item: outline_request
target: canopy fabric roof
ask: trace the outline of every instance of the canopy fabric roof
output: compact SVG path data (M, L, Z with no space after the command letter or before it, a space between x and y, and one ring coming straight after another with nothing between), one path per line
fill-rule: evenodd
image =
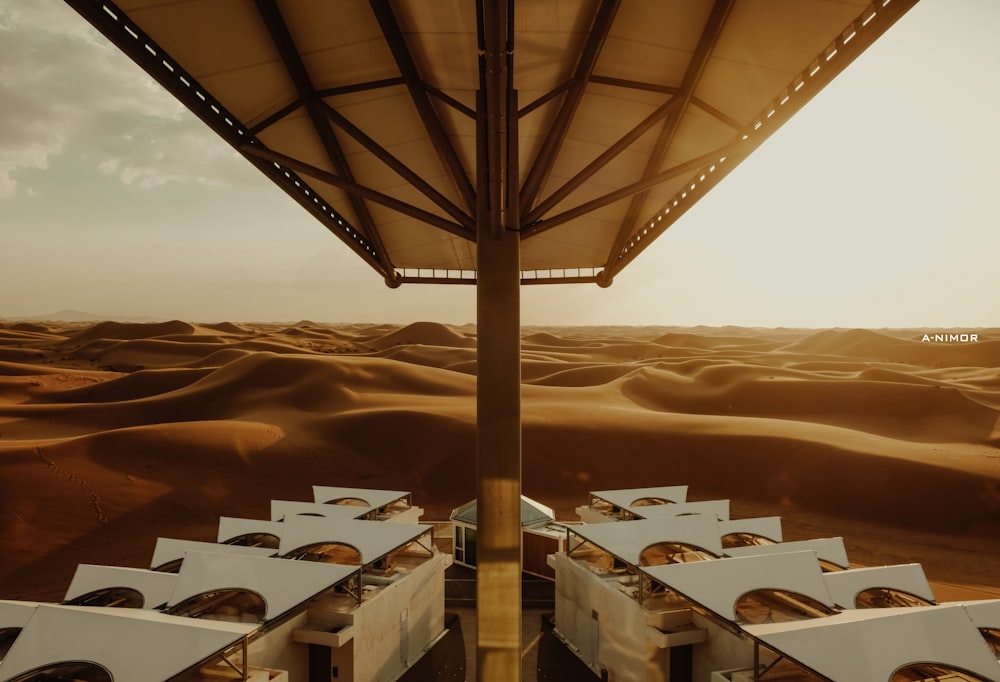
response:
M825 538L786 542L768 545L757 545L728 548L725 552L728 557L744 557L793 552L804 550L811 550L815 552L819 559L830 562L845 569L849 567L849 561L842 537Z
M1000 599L995 600L987 600L965 603L964 605L972 620L976 627L982 629L993 629L1000 630Z
M256 533L264 533L272 535L280 539L285 527L283 523L278 521L271 521L233 517L220 517L217 537L218 543L224 543L239 536Z
M182 539L168 538L161 537L157 539L150 565L154 569L172 561L183 558L188 551L203 551L217 553L227 553L266 557L275 555L275 550L266 548L219 544L215 543Z
M647 498L665 500L670 503L685 503L688 490L688 485L679 485L677 486L663 486L597 491L591 491L590 496L604 501L616 506L627 509L633 507L637 501Z
M178 578L176 574L127 567L79 564L64 598L66 602L101 589L121 587L135 589L143 595L144 600L143 609L153 609L167 602L173 591Z
M737 618L735 610L737 600L743 595L756 590L780 589L808 596L833 609L834 605L815 553L810 551L797 551L784 554L772 554L739 558L732 558L686 563L680 563L641 567L643 571L659 582L731 622L735 622Z
M776 543L782 542L783 536L780 516L771 516L769 517L761 517L738 519L732 519L720 522L719 527L722 537L735 533L749 533L766 538Z
M293 516L285 520L286 528L282 536L279 548L279 554L284 555L306 546L317 543L337 543L349 545L360 552L362 565L367 565L416 540L433 529L431 525L419 524L388 523L366 520L321 518L300 516Z
M260 595L266 602L265 620L271 620L304 603L318 594L355 575L359 569L355 566L244 555L193 551L187 553L174 590L168 601L168 606L174 606L189 598L209 591L234 588L250 590Z
M1000 680L1000 662L995 659L963 605L940 605L923 607L849 610L824 618L802 621L743 626L746 632L832 680L847 682L858 680L889 680L897 669L911 663L940 663L972 672L988 680Z
M684 543L707 551L719 557L723 553L717 519L713 516L702 514L664 519L647 519L616 523L581 524L567 527L570 532L632 565L638 565L642 551L653 545L661 543Z
M66 661L92 661L106 668L116 680L127 680L131 682L162 682L207 658L221 652L254 630L254 625L178 617L148 610L49 605L40 604L0 664L0 679L6 680L44 665Z
M313 485L314 502L322 504L333 503L338 500L359 499L365 502L369 508L380 508L401 500L408 500L411 493L406 491L326 486Z
M6 600L0 600L0 628L5 628L24 627L34 614L35 609L38 605L38 602L30 602Z
M685 502L663 505L651 505L635 507L629 507L628 511L638 518L655 519L661 519L694 514L710 514L720 521L729 520L730 512L730 500L708 500L707 501Z
M596 282L605 285L894 23L917 0L660 0L651 3L614 0L540 0L514 5L500 0L343 0L212 0L65 0L390 283L476 281L476 224L497 206L506 206L503 229L520 231L522 282Z
M296 516L305 515L314 517L318 516L333 519L354 519L362 517L372 511L374 507L364 506L328 504L323 503L281 500L271 500L271 521L281 521Z
M824 573L824 578L837 605L845 609L852 609L856 607L856 596L864 590L875 588L889 588L906 592L931 602L935 601L934 593L920 564L869 567Z

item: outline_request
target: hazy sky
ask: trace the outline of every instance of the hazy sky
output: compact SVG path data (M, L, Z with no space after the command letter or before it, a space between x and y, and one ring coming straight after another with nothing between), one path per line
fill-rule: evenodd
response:
M996 0L924 0L641 256L606 290L590 284L522 288L524 324L640 324L881 327L916 326L977 328L1000 325L1000 49L1000 3ZM336 322L475 321L473 287L412 285L389 291L380 277L192 116L59 0L0 0L0 317L19 317L75 308L109 316L145 316L203 321L310 320Z

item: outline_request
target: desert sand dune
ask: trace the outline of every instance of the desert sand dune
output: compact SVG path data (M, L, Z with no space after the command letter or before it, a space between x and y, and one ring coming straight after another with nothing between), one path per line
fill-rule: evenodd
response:
M437 346L455 348L475 348L476 340L461 332L442 324L427 322L417 322L381 335L365 337L362 343L371 348L377 350L384 350L393 346L406 345Z
M293 324L186 323L0 324L0 530L2 598L60 599L78 562L146 566L157 535L212 540L218 515L266 517L270 498L308 499L312 483L411 490L428 518L439 519L475 495L475 329L437 324L328 326L306 320ZM524 491L569 517L592 489L687 483L697 499L730 498L735 516L783 515L787 538L843 535L857 564L921 561L932 580L969 585L1000 597L1000 330L978 330L979 343L923 343L921 330L795 330L592 327L525 330L523 347Z

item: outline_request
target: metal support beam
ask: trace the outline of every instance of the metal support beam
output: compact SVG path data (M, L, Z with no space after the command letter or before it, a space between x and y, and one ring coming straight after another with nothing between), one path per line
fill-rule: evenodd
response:
M728 155L734 155L749 145L742 141L736 141L726 146L694 158L614 191L601 196L560 213L522 228L522 236L527 237L535 235L601 208L653 187L665 181L701 168Z
M568 91L549 133L546 138L533 166L528 173L521 191L522 201L522 216L526 215L537 197L555 162L585 91L605 41L609 33L620 4L620 0L603 0L597 12L572 79L573 84Z
M475 212L476 196L472 184L430 100L395 14L388 0L370 0L371 7L407 87L412 101L439 156L470 212Z
M344 190L346 192L380 204L433 226L460 237L471 240L472 236L471 232L463 226L385 194L283 154L274 151L259 143L241 145L238 149L244 156L273 162L303 175L311 177Z
M660 106L604 151L583 169L539 203L537 207L528 213L524 220L525 224L535 223L547 212L576 190L587 180L626 150L633 143L663 119L675 112L681 103L679 99L672 98Z
M324 113L323 102L317 95L307 70L282 14L275 0L255 0L258 10L271 35L272 39L293 82L311 121L313 127L336 173L350 182L355 180L349 164ZM387 251L384 246L374 220L363 197L350 193L349 200L364 232L373 246L379 259L387 271L392 271L393 265Z
M473 219L445 197L432 186L401 161L330 105L323 103L323 108L331 121L429 199L469 229L472 238L474 230L474 223Z
M735 0L716 0L684 76L678 94L675 98L678 104L667 118L648 159L643 178L648 177L660 170L693 97L709 59L721 35ZM648 194L648 189L632 196L605 267L606 269L612 264L628 239Z

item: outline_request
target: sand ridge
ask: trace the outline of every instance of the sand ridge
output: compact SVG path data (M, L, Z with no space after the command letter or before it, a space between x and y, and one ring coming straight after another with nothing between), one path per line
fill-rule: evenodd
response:
M429 519L440 519L475 495L475 329L424 322L408 325L326 325L306 320L295 324L225 323L0 323L0 543L8 559L0 570L4 598L59 599L77 562L144 566L157 535L212 539L218 515L264 517L270 498L306 499L311 483L411 490ZM736 516L783 514L787 536L843 535L857 562L921 561L933 580L1000 588L1000 330L979 330L976 344L924 344L921 330L844 330L582 327L523 329L522 389L524 490L568 518L590 490L685 482L699 498L729 497Z

